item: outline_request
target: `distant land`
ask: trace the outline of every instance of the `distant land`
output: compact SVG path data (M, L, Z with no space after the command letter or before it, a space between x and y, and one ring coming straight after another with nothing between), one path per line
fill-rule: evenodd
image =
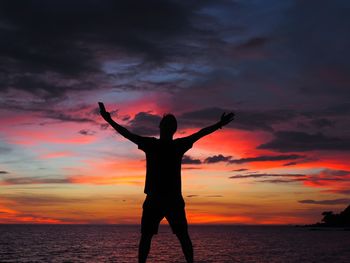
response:
M350 227L350 204L347 208L338 214L335 214L331 211L326 211L322 213L323 217L323 219L319 222L314 224L308 225L304 225L307 227L346 227L346 228Z

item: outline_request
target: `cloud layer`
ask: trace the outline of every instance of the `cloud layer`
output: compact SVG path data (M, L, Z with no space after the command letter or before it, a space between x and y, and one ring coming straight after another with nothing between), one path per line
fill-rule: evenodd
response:
M185 194L197 202L190 213L197 222L218 221L280 222L309 216L285 209L306 208L305 204L345 204L349 195L350 121L349 63L350 27L349 4L345 1L297 1L293 0L241 1L184 1L162 0L140 1L133 0L113 1L45 1L29 0L19 5L13 1L5 0L0 3L0 115L3 124L0 133L0 185L8 197L16 188L27 194L6 201L0 200L0 209L15 221L52 222L64 222L65 217L77 222L87 222L68 214L57 217L43 210L38 214L34 213L36 204L47 204L50 200L57 205L57 209L77 203L82 199L72 194L85 195L93 190L100 194L111 189L128 197L124 200L141 200L144 177L144 156L129 142L117 135L99 115L97 101L103 101L115 120L133 132L145 136L158 136L160 120L164 113L174 113L179 123L178 137L185 136L217 122L223 112L235 112L235 119L232 123L201 140L183 158ZM234 215L230 206L236 194L241 196L247 208L252 203L267 202L273 206L270 211L240 211L242 218ZM274 199L274 189L271 184L289 188L284 200ZM136 202L126 204L127 210L137 214ZM123 222L138 222L129 216L119 213ZM106 222L114 215L104 213L101 222ZM46 187L52 187L52 197L42 192ZM62 193L70 194L72 202L67 201ZM275 213L288 215L281 221ZM37 196L42 193L45 198L31 198L30 194ZM318 215L318 211L309 209L308 213ZM19 206L12 209L11 201ZM29 205L25 210L19 204ZM310 197L310 187L314 190Z

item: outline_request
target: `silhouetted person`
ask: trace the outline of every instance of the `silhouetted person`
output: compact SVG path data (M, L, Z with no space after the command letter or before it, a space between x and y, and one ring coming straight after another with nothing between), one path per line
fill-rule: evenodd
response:
M123 136L138 145L138 148L145 152L146 156L146 179L144 193L147 195L143 205L143 211L141 223L141 237L139 247L139 263L145 263L149 252L153 235L157 234L160 221L165 217L168 221L173 232L179 240L187 262L193 262L193 252L192 243L189 236L185 210L185 205L181 189L181 163L184 153L191 148L194 142L207 135L219 129L233 120L234 113L222 114L220 121L213 125L202 129L192 135L174 140L173 136L177 129L177 121L174 115L170 114L165 114L159 124L160 134L160 138L149 137L145 137L134 134L114 121L105 109L103 103L99 103L101 115L113 128Z

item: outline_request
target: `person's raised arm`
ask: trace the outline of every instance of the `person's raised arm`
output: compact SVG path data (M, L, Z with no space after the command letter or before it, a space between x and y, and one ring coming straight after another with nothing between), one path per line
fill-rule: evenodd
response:
M199 131L187 137L186 138L190 139L192 142L193 143L200 139L201 138L209 134L210 134L226 125L231 122L234 118L235 114L231 112L227 114L225 113L222 114L220 121L219 121L213 125L207 127L202 129Z
M101 115L107 123L108 123L120 134L124 137L137 144L138 144L139 140L140 140L141 136L134 134L128 130L124 127L117 123L111 118L110 113L106 111L104 104L102 102L98 102L100 110L100 113Z

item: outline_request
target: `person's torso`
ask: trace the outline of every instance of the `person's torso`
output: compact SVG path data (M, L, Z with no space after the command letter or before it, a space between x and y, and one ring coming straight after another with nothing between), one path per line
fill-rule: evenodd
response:
M178 141L174 140L170 141L164 141L157 139L155 139L151 146L146 152L146 163L147 169L146 176L145 193L155 195L163 195L163 196L181 194L181 163L184 153L181 148Z

